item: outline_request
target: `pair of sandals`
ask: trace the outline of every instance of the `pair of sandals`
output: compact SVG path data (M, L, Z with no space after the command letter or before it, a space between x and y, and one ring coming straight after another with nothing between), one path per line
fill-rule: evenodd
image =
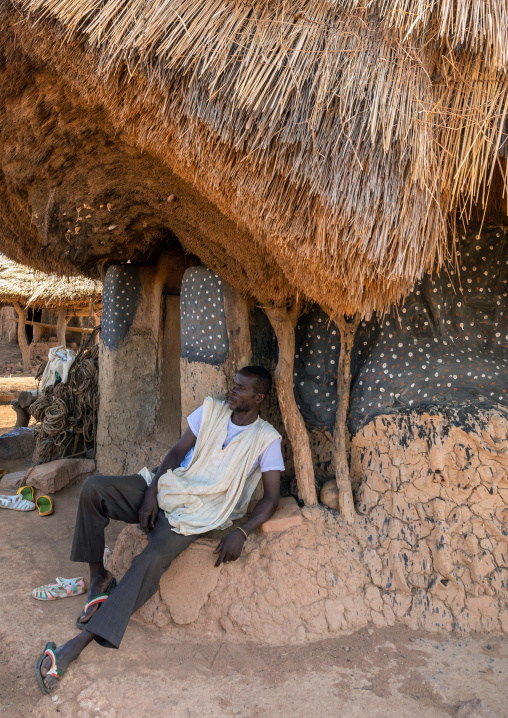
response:
M35 672L36 679L41 690L44 694L48 694L53 690L45 685L41 672L42 664L48 655L51 660L51 665L46 674L51 676L58 681L62 678L63 674L58 668L58 662L56 652L57 645L53 642L48 642L36 663ZM81 630L84 630L96 611L95 611L85 620L81 620L83 615L87 612L90 607L97 606L97 611L101 607L102 603L108 598L111 592L116 586L116 580L113 576L104 592L96 596L86 603L82 612L76 622L76 626Z
M18 489L16 495L0 495L0 508L10 509L25 512L31 511L37 508L40 516L47 516L53 513L54 508L52 498L46 495L39 496L34 503L34 487L30 486L23 486Z

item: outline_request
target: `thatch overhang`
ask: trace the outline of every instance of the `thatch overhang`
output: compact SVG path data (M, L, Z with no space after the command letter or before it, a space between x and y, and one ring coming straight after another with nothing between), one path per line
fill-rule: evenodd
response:
M49 275L12 261L4 256L0 256L0 306L16 303L25 308L44 308L55 309L62 308L76 309L89 307L92 300L96 309L100 306L102 293L102 285L100 281L74 276L63 277L53 274Z
M508 106L506 1L421 4L377 3L256 2L131 0L116 2L53 0L14 0L1 5L7 30L3 44L4 57L20 50L67 84L90 112L103 113L103 119L122 140L147 151L179 181L205 199L218 215L216 226L232 222L238 231L212 233L209 223L200 236L194 224L165 209L161 216L183 245L242 290L258 299L275 299L300 293L328 308L332 314L379 311L402 295L422 274L446 261L447 220L455 222L458 209L466 220L471 202L485 199L505 141ZM41 235L48 234L48 211L34 221ZM119 246L123 239L116 234L111 242ZM72 236L68 242L73 248L80 240Z

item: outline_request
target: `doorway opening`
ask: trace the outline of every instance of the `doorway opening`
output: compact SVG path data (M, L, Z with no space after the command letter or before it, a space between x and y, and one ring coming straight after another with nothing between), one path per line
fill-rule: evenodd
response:
M160 375L159 410L157 425L157 440L170 447L174 446L181 437L181 392L180 369L181 343L180 314L180 294L174 294L163 294L160 351L161 362Z

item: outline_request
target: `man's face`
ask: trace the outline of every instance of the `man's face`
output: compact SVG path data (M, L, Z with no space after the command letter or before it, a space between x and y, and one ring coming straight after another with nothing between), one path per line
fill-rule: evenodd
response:
M256 377L243 376L239 373L235 377L228 399L229 405L232 411L241 412L246 412L258 407L265 396L255 390Z

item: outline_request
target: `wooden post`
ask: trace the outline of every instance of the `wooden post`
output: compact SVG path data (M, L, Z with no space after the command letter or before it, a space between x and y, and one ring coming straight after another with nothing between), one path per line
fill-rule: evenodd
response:
M101 322L101 318L97 315L99 314L94 313L93 315L94 325L95 327L99 326ZM100 333L98 332L95 336L94 340L94 344L98 344L100 340Z
M228 379L231 384L239 369L249 365L252 359L252 353L250 329L250 309L248 301L227 282L223 282L223 287L224 307L229 346L228 361Z
M279 403L285 427L292 447L299 497L304 501L305 505L314 505L318 503L315 485L315 478L309 438L303 419L297 406L294 394L293 379L295 343L295 329L301 305L297 302L289 311L284 307L277 307L265 308L265 311L277 337L279 354L278 362L275 372L275 381Z
M346 424L349 405L351 378L351 353L356 332L360 322L360 317L357 313L349 323L343 315L333 319L339 330L341 342L337 376L337 410L334 429L335 474L339 495L339 507L340 513L345 519L348 524L354 523L356 515L354 505L347 454L346 439L347 426Z
M67 308L62 306L59 310L57 321L57 339L59 346L66 346L66 328L70 317L67 316Z
M27 341L25 328L26 324L26 319L27 313L25 308L22 308L18 302L12 302L18 316L18 343L22 354L23 368L25 372L30 372L31 368L30 349Z

